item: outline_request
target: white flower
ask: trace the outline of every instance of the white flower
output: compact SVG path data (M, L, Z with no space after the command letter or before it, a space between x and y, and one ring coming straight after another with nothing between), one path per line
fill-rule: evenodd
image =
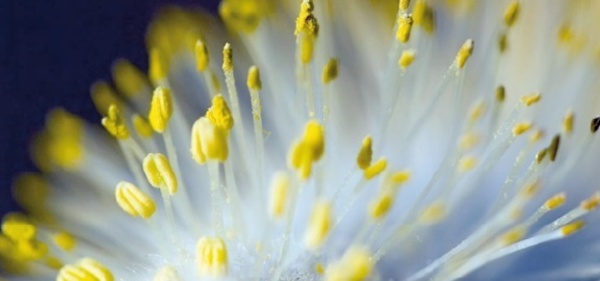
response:
M25 174L15 184L15 197L29 213L5 216L0 239L0 263L13 280L320 280L584 280L600 277L598 229L593 212L600 199L594 173L600 163L596 132L599 126L597 85L598 50L595 17L600 8L596 1L407 1L317 1L223 0L219 11L229 33L209 14L166 8L150 26L148 37L150 60L149 79L126 60L118 60L112 70L117 93L104 81L92 86L92 98L104 117L101 123L113 138L60 109L50 113L46 130L36 137L31 153L44 175Z

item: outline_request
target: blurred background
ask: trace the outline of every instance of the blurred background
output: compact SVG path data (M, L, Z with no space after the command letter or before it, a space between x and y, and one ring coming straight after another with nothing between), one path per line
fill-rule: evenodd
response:
M203 7L215 13L219 0L180 0L176 1L156 0L93 0L89 1L69 0L2 0L0 4L0 98L0 174L0 216L18 209L11 197L11 184L14 177L25 171L35 171L35 167L30 160L27 149L31 136L43 127L46 113L52 108L59 106L92 122L99 122L100 118L90 99L89 86L98 79L109 80L111 63L120 56L126 58L142 69L147 69L147 56L144 40L146 26L160 7L171 4L192 7Z

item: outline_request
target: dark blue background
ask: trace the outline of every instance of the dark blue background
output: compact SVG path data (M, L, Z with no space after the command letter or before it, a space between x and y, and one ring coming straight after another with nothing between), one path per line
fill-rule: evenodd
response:
M154 0L62 0L2 0L0 4L0 172L0 216L18 207L11 201L10 188L13 179L19 172L36 170L29 159L27 150L28 142L33 133L43 127L45 114L51 108L60 106L95 123L100 119L89 97L89 87L96 79L110 79L110 66L115 58L126 57L143 69L147 68L144 38L146 27L155 12L162 6L173 3L185 6L202 6L214 11L218 4L218 0L176 1Z

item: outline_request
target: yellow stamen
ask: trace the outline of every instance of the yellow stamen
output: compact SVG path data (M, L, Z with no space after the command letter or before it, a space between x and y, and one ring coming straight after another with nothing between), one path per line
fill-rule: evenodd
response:
M428 5L425 0L418 0L415 4L413 8L413 14L414 24L421 26L427 33L433 33L435 29L435 14L433 8Z
M465 156L460 159L458 165L458 170L461 172L467 172L473 169L477 164L477 160L474 156L470 155L466 156Z
M132 123L134 127L134 128L138 135L144 138L148 138L152 136L154 133L154 131L148 120L147 120L143 117L135 113L132 117Z
M404 14L398 18L398 27L396 35L397 40L402 43L406 43L409 41L412 27L414 21L413 20L412 16L408 14Z
M149 112L148 117L150 124L155 131L161 133L165 131L168 126L168 123L172 115L173 111L173 102L170 90L166 88L162 87L157 87L154 91Z
M366 180L368 180L372 179L380 174L386 169L387 165L387 159L383 158L379 159L379 160L363 170L363 175Z
M322 81L325 85L336 79L338 75L338 60L334 58L331 58L324 67L323 69L322 76Z
M229 151L228 146L228 131L213 125L206 117L200 117L194 124L192 128L191 150L192 156L197 163L204 164L208 160L214 160L222 162L227 160Z
M328 266L326 272L325 281L364 281L371 275L374 266L374 262L370 253L367 249L357 246L353 246L345 252L343 257L338 261Z
M75 238L69 233L62 231L64 232L59 232L53 235L53 240L56 245L63 250L69 252L75 248L77 242Z
M115 194L116 200L118 204L125 212L134 217L141 217L145 219L149 218L155 213L156 207L154 202L151 197L145 194L134 185L131 183L122 181L117 184Z
M234 120L231 112L225 100L221 94L219 94L212 98L212 106L207 110L206 116L212 125L222 130L229 131L234 125Z
M538 102L541 98L541 94L537 93L535 93L530 95L521 97L520 101L525 105L529 107L530 106Z
M574 121L574 115L572 111L568 111L563 120L563 131L568 134L572 132L573 131Z
M443 219L446 215L446 207L442 202L438 201L436 201L427 207L423 212L420 217L420 221L427 224L434 224L438 222Z
M253 66L249 68L247 80L247 85L250 90L259 91L260 91L262 87L262 83L260 77L260 73L258 67L254 66Z
M167 158L163 154L157 153L149 153L145 158L143 162L143 169L147 178L151 185L157 188L165 189L172 195L176 193L178 186L178 182L176 177Z
M384 217L390 211L393 206L394 202L394 194L387 192L382 194L374 201L370 203L369 210L369 214L372 219L378 220Z
M500 102L503 102L505 99L506 95L506 91L504 86L503 85L499 85L496 89L495 94L496 100Z
M474 47L474 41L471 39L469 39L464 42L459 51L455 59L458 69L462 69L471 55L473 51Z
M472 107L469 113L469 118L471 122L475 122L476 121L482 116L485 111L486 107L485 103L481 102L478 103Z
M128 61L124 59L119 59L113 64L112 69L112 77L116 87L119 92L128 97L133 97L141 92L148 87L148 83L146 77L141 70L140 70Z
M110 105L114 104L121 109L122 105L122 102L109 84L104 81L97 81L92 85L90 90L92 99L97 110L101 115L107 114Z
M226 275L228 270L228 256L226 244L220 237L203 237L198 240L196 248L196 258L198 269L200 276L217 277Z
M584 209L585 210L590 211L596 209L600 203L600 193L596 193L591 197L581 202L580 207Z
M313 14L314 6L311 0L307 0L302 3L300 8L300 12L296 20L296 24L295 35L298 36L300 44L300 59L302 63L307 64L312 60L313 56L316 38L318 35L319 29L319 25L317 20Z
M164 54L161 50L157 48L150 49L149 68L149 77L151 81L155 86L159 86L166 79L168 75L169 68L167 59Z
M585 226L585 223L582 221L577 221L572 223L571 223L561 227L561 231L564 236L568 236L573 234L578 231Z
M409 67L413 62L415 60L416 52L413 50L404 50L401 55L399 61L398 59L398 64L401 68L405 69Z
M566 197L564 193L561 193L554 196L549 199L544 203L544 207L548 209L548 210L552 210L557 208L561 206L565 203L566 199Z
M72 265L66 265L61 268L59 272L56 281L86 281L90 280L107 281L113 281L114 278L110 270L103 265L96 261L90 258L85 258L80 260L76 263Z
M508 38L506 33L502 33L499 38L498 41L498 45L499 51L501 54L505 52L507 50L508 46Z
M320 201L314 206L309 220L307 229L305 235L305 244L309 249L314 250L318 249L325 241L331 229L333 223L332 214L332 207L330 202Z
M468 150L473 148L477 145L478 145L480 141L480 137L477 133L473 132L468 132L461 137L459 141L459 145L462 150Z
M529 122L520 122L515 125L512 130L513 136L518 136L526 132L531 128L532 124Z
M507 26L511 26L515 23L518 18L519 13L520 9L520 5L518 1L517 2L516 0L511 2L509 6L507 8L504 15L504 22Z
M109 107L108 111L107 116L102 119L102 124L109 133L116 138L122 140L128 139L130 134L126 126L125 121L118 107L114 104Z
M37 229L34 225L25 221L17 220L5 220L2 224L2 233L12 240L15 241L28 241L33 239L36 237Z
M393 184L396 185L400 185L405 183L409 181L412 173L408 170L402 170L404 171L394 172L390 178Z
M360 169L364 170L368 168L371 164L373 151L372 150L372 140L371 136L366 136L363 140L361 149L360 150L357 156L357 163Z
M532 143L535 143L542 139L544 136L544 131L540 129L536 129L531 135L529 139Z
M197 69L199 72L203 72L208 68L210 60L208 51L207 47L204 43L203 41L199 40L196 43L195 47L196 65Z
M550 159L553 163L556 159L558 151L560 144L560 135L555 135L555 137L553 138L551 143L549 147L548 148L548 154L550 158Z
M251 33L255 31L260 24L262 18L266 16L272 9L272 2L260 0L251 1L239 0L224 0L220 2L219 10L219 14L228 27L237 32L242 32Z
M526 235L527 231L525 228L518 226L514 228L505 233L501 238L502 243L505 245L511 245L521 240Z
M226 43L223 49L223 61L222 68L224 72L229 72L233 71L233 66L234 68L233 61L233 51L230 44Z
M269 212L272 218L277 219L282 218L286 212L288 207L287 204L291 185L291 181L289 177L286 173L277 173L273 178L271 185L271 192L270 197Z

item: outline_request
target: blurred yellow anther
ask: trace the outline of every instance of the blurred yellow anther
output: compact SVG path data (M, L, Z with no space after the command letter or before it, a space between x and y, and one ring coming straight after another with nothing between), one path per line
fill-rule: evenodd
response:
M539 191L540 187L540 183L537 181L525 185L522 189L522 195L528 198L530 198L534 196Z
M115 193L116 200L118 204L125 212L134 217L141 217L147 219L151 217L154 213L156 208L155 204L151 197L144 193L132 183L122 181L117 184L116 188Z
M591 197L581 202L580 207L585 210L590 211L596 209L600 203L600 193L596 193Z
M137 134L142 137L145 138L151 137L154 133L154 131L148 120L141 116L135 113L132 117L132 123Z
M474 156L470 155L469 155L462 157L459 161L458 166L458 170L461 172L467 172L473 169L477 164L477 160Z
M404 50L401 55L398 61L398 65L402 68L405 69L409 67L413 62L415 60L416 52L413 50Z
M360 169L364 170L368 168L371 164L373 151L372 150L372 139L370 135L367 135L363 140L361 148L357 156L357 163Z
M399 171L392 174L390 178L392 184L396 185L400 185L406 183L411 177L411 171L407 170L402 170L404 171Z
M296 24L295 35L299 35L303 33L305 35L314 36L318 36L319 26L317 20L314 16L313 12L314 10L314 5L312 0L306 0L301 3L300 10L299 14L296 20Z
M374 265L374 261L371 256L371 253L365 248L357 246L351 246L344 254L340 260L329 265L326 270L325 281L364 281L371 275Z
M530 106L538 102L541 98L541 94L537 93L535 93L530 95L521 97L520 101L525 105L528 106Z
M122 102L109 84L104 81L96 81L91 87L90 91L93 102L98 112L102 115L107 114L109 107L113 104L120 108L122 107Z
M119 92L128 97L132 97L142 92L148 86L147 82L146 77L143 72L136 67L128 61L124 59L119 59L113 63L112 70L112 78L116 87Z
M386 169L387 165L387 159L383 158L381 158L376 162L369 166L365 169L363 171L363 175L366 180L368 180L372 179L380 174Z
M526 235L527 231L528 230L522 227L518 226L514 228L503 234L501 238L501 242L505 245L511 245L521 240Z
M535 157L538 164L542 162L547 154L548 150L547 148L544 148L537 153Z
M572 223L571 223L564 226L560 229L563 236L568 236L573 234L578 231L585 226L585 223L582 221L577 221Z
M102 119L101 123L110 134L116 138L122 140L129 138L129 132L126 126L125 121L118 107L113 104L108 108L107 116Z
M299 177L304 180L307 180L311 174L312 170L313 159L312 155L312 151L309 146L302 141L296 141L291 147L289 154L289 162L291 167L297 170Z
M480 137L477 133L473 132L470 132L466 133L460 138L459 143L459 147L463 150L468 150L474 148L480 141Z
M269 213L272 218L277 219L282 218L286 212L288 207L288 198L290 191L291 185L291 181L289 177L286 173L278 173L273 176L271 184L271 189L269 207Z
M59 281L111 281L115 280L110 270L103 265L96 261L90 258L85 258L80 260L76 263L71 265L66 265L61 268L59 272L56 280Z
M318 275L322 275L325 274L325 270L324 266L320 263L317 263L315 266L315 271Z
M513 0L509 5L505 11L504 18L504 23L509 27L513 25L516 21L518 17L520 9L520 5L518 1L517 0Z
M269 13L271 8L270 6L271 2L267 1L259 0L248 1L244 0L224 0L220 2L219 10L219 14L227 25L227 27L232 29L237 32L244 32L251 33L255 31L258 27L262 18Z
M233 63L233 51L231 46L230 43L226 43L223 49L223 61L222 68L225 73L233 71L234 64Z
M202 119L207 122L206 118L199 119L193 124L191 134L191 146L190 151L194 160L199 164L205 164L207 159L202 149L202 133L203 127L202 123L203 123Z
M433 8L428 5L425 0L418 0L415 4L413 8L413 14L414 24L421 26L427 33L432 33L435 29L435 17Z
M324 153L325 145L325 139L324 130L323 126L316 121L312 120L306 124L303 138L303 142L309 147L312 152L312 161L315 162L321 158Z
M443 219L446 215L446 207L442 202L438 201L436 201L430 205L424 210L419 219L422 222L428 224L434 224L438 222Z
M159 86L166 79L168 75L169 67L167 59L164 54L161 50L157 48L150 49L149 66L149 72L148 74L151 81L155 86Z
M213 126L223 130L228 131L232 128L234 124L234 120L231 112L225 100L221 94L217 94L219 95L214 96L212 100L212 105L206 113L206 116Z
M554 162L556 159L558 151L560 144L560 134L559 136L558 134L554 136L551 143L548 148L548 154L551 161Z
M168 160L163 154L157 153L150 153L144 158L143 165L143 169L147 179L152 186L156 188L165 189L168 193L172 195L176 193L178 187L178 183L174 173Z
M495 93L496 100L499 102L503 102L505 100L506 94L505 86L501 85L497 87Z
M210 60L208 51L207 47L202 40L198 40L195 45L195 51L196 65L197 69L199 72L203 72L208 68Z
M47 199L50 191L47 181L41 175L34 173L25 173L18 176L13 183L13 194L17 203L33 216L40 220L45 221L49 219L49 212L45 209Z
M568 111L565 116L563 120L563 131L568 134L572 132L573 131L574 121L574 115L572 111Z
M508 47L508 38L506 33L502 33L499 38L498 41L498 45L499 51L501 54L505 52Z
M407 43L409 41L412 27L413 23L413 19L411 15L407 14L402 14L398 19L398 26L396 34L396 38L399 42L403 43Z
M410 0L400 0L399 3L399 9L402 13L403 12L407 11L410 5Z
M384 217L390 211L393 206L394 202L394 194L390 192L386 192L378 196L376 200L370 203L369 210L369 214L372 219L378 220Z
M336 79L338 75L338 60L334 58L331 58L324 67L323 69L322 76L322 81L325 85Z
M300 61L304 64L311 62L313 57L315 45L315 37L313 36L303 36L300 42Z
M226 275L228 270L228 254L225 242L219 237L203 237L198 240L196 248L196 260L199 274L203 277L217 277Z
M46 256L45 260L44 261L45 265L46 265L52 269L56 270L60 270L64 265L59 259L53 256ZM4 280L2 279L0 279L0 280Z
M247 80L247 85L250 90L256 91L260 91L262 87L262 84L258 67L254 66L253 66L249 68Z
M332 211L332 207L330 202L323 201L319 201L313 208L309 220L307 228L305 235L305 244L309 249L313 250L317 250L325 241L330 231L333 224Z
M191 141L191 151L193 159L199 164L203 164L208 160L214 160L222 162L227 160L229 151L228 146L228 131L214 125L205 117L200 117L194 124L192 128Z
M155 274L152 280L153 281L179 281L181 280L175 268L174 268L170 266L164 266Z
M513 136L518 136L526 132L531 128L532 124L529 122L519 122L521 123L517 123L512 129Z
M34 239L36 235L37 231L36 226L25 221L15 220L5 220L2 224L1 229L2 227L2 233L9 238L14 241L26 241Z
M565 203L566 199L566 197L564 193L560 193L552 197L546 201L545 200L544 206L546 209L551 210L555 209L561 206Z
M161 133L165 131L168 126L168 123L172 115L173 111L173 102L170 90L166 88L162 87L157 87L154 91L148 116L148 119L154 131Z
M484 102L480 102L478 103L472 107L469 113L469 118L471 122L474 122L478 120L483 114L485 112L486 106Z
M535 143L542 139L544 136L544 131L540 129L538 129L531 133L529 140L533 143Z
M59 232L55 234L54 234L52 238L55 244L61 249L68 252L74 249L76 245L76 239L69 233L62 231L64 232Z
M40 169L47 171L56 166L69 170L77 168L84 155L84 148L82 143L84 139L84 124L82 120L76 116L62 109L54 109L47 116L45 130L36 136L32 145L32 153L33 159Z
M464 42L459 51L455 59L458 69L462 69L471 55L473 51L474 47L474 41L471 39L469 39Z

